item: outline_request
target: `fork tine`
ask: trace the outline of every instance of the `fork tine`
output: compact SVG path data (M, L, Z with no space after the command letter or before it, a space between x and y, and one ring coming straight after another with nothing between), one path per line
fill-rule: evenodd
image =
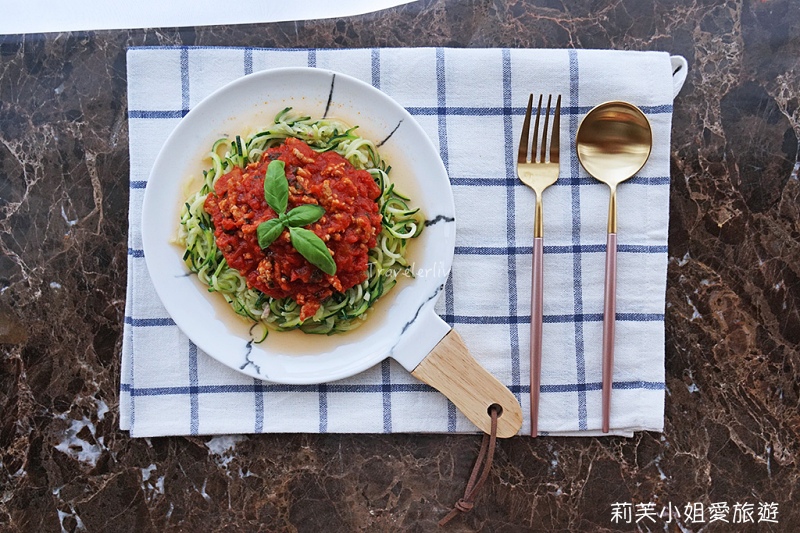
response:
M541 114L542 100L542 95L539 96L536 117L535 116L534 132L531 153L531 162L536 162L538 153L539 129L539 122Z
M559 93L557 99L553 122L552 135L550 145L550 162L555 163L559 163L560 135L560 120L561 96Z
M525 118L523 124L518 151L518 163L526 163L527 159L529 143L529 134L533 95L530 93Z
M547 146L548 128L549 118L551 103L552 96L549 94L545 113L544 128L542 134L541 140L540 163L546 163ZM541 115L541 108L540 113Z

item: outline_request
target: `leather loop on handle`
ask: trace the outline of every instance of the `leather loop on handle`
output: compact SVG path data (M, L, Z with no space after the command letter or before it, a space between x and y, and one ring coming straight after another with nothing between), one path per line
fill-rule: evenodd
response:
M518 433L522 424L522 411L519 403L512 393L473 358L459 334L452 329L410 374L443 393L472 422L482 431L487 434L491 431L492 421L488 408L495 403L502 408L497 424L497 437L502 438L512 437Z
M609 233L607 237L607 243L605 273L604 304L603 339L602 380L602 431L608 434L610 427L610 406L613 377L614 348L615 334L617 258L617 233Z
M473 509L477 494L487 479L492 467L496 445L498 413L498 409L491 407L490 412L492 423L490 434L484 434L480 451L465 490L464 497L459 499L454 506L453 510L441 520L438 524L441 528L460 513L466 513Z

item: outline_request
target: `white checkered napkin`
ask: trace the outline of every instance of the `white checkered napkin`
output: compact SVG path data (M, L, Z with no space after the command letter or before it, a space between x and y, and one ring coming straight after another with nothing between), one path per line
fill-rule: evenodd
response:
M476 432L476 428L439 393L413 379L401 366L390 360L349 379L321 385L291 386L261 382L234 371L201 352L173 323L155 293L144 262L140 231L142 198L151 167L165 139L188 110L225 83L255 71L290 65L328 68L369 82L406 107L438 147L453 185L457 216L457 241L452 271L436 310L459 331L477 360L511 389L522 404L526 421L521 432L528 433L530 284L534 194L516 178L515 155L528 93L562 93L561 172L558 182L545 193L544 304L544 350L539 430L550 435L597 435L601 424L601 351L604 266L608 189L587 176L576 158L574 140L579 121L595 104L616 98L640 105L652 124L654 141L652 156L639 174L619 188L617 334L611 424L613 434L629 435L638 430L660 431L663 427L664 375L664 324L668 218L670 137L673 85L670 57L665 53L560 50L434 49L283 50L236 48L154 47L130 49L127 56L131 171L129 224L128 283L122 359L121 426L135 436L278 432Z

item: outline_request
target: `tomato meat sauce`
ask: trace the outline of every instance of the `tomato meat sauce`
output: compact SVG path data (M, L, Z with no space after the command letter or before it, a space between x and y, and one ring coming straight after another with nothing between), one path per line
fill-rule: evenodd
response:
M368 274L368 251L374 247L381 228L381 217L376 201L381 191L367 171L357 169L336 152L318 153L301 140L288 137L284 144L268 149L259 161L248 165L245 169L237 168L218 178L204 205L213 221L216 242L229 266L239 271L246 280L248 285L274 298L292 297L301 307L300 319L305 320L318 310L322 301L336 292L342 292L364 281ZM264 199L264 180L268 164L275 159L283 161L289 186L288 210L306 204L317 204L325 208L325 214L316 222L308 226L327 246L336 264L336 274L328 275L307 261L291 244L289 233L286 229L267 249L262 250L258 243L256 229L259 224L278 216Z

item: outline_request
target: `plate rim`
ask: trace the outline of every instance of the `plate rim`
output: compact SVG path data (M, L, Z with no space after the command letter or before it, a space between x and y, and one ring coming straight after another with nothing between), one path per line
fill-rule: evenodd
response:
M221 357L201 339L197 339L197 333L191 328L186 327L183 314L174 312L175 306L169 299L165 300L163 285L158 277L153 275L155 266L147 250L153 234L149 227L148 213L154 190L159 179L153 175L164 165L162 161L174 143L178 143L188 124L204 113L210 106L212 114L217 112L213 107L218 99L240 87L276 76L290 75L311 76L330 76L331 85L328 101L329 107L336 79L344 80L378 99L382 99L391 104L404 120L408 120L421 135L421 141L435 157L439 167L436 172L444 181L446 197L436 199L437 206L442 203L442 211L451 215L449 222L455 222L455 208L452 188L447 171L435 146L420 125L404 107L386 93L359 79L334 70L312 67L280 67L257 72L240 77L225 84L212 92L191 108L165 139L150 169L141 209L141 235L145 261L150 279L163 306L181 332L201 350L228 367L249 376L274 383L289 384L318 384L355 376L391 356L391 350L384 350L376 355L366 355L339 366L337 371L328 370L325 374L314 378L263 374L257 365L241 367L232 363L228 357ZM440 253L437 259L441 260L444 276L443 284L449 275L455 251L455 229L453 223L453 229L444 233L447 239L444 247L439 243ZM425 185L415 176L414 181L420 188L421 195ZM366 338L373 336L384 327L380 326ZM178 220L167 233L173 234ZM435 300L425 302L432 309ZM179 204L180 198L174 198L174 203Z

